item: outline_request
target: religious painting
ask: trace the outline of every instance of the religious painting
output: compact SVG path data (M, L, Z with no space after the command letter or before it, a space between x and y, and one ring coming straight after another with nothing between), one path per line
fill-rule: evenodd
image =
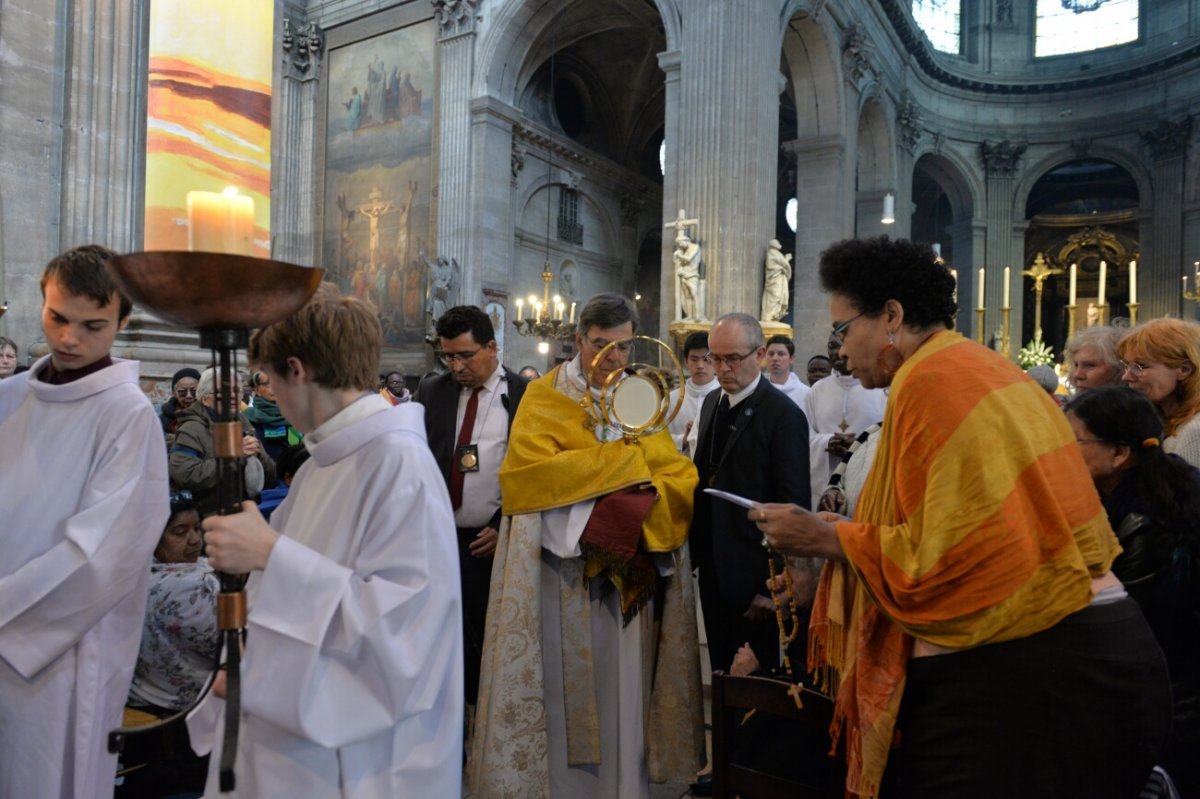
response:
M208 250L269 257L272 50L274 7L272 0L209 0L205 3L157 2L150 4L144 246L147 250Z
M324 127L324 209L322 255L328 277L345 291L373 304L379 312L388 346L404 347L424 342L432 298L430 275L437 271L437 262L430 258L433 110L435 95L435 24L430 18L340 44L330 32Z

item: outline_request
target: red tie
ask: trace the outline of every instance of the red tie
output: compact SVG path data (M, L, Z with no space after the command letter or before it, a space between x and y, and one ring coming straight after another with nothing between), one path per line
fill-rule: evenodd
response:
M461 428L456 444L456 450L452 459L449 488L453 509L457 510L462 505L464 478L465 476L460 467L458 449L471 443L472 434L478 407L478 396L483 387L482 386L474 388L467 404Z

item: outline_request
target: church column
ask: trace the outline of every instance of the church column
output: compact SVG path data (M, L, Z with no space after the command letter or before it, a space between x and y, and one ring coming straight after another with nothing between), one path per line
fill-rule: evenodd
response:
M853 235L846 171L846 141L840 135L785 142L782 146L796 161L797 228L793 283L793 329L798 353L816 354L826 352L829 327L828 299L820 290L818 271L820 253L831 244Z
M957 305L956 328L969 338L976 338L975 310L977 306L978 278L977 265L983 263L986 251L986 223L968 218L955 222L945 228L951 238L953 255L949 266L957 272Z
M758 314L762 290L763 259L768 241L774 236L779 94L783 86L777 57L765 58L764 53L778 53L778 17L764 12L762 4L748 0L689 0L683 12L677 136L667 144L678 148L676 190L663 196L667 219L675 218L672 210L684 209L688 217L700 220L693 233L702 246L707 288L703 311L710 319L730 310ZM674 269L668 259L663 270Z
M658 64L665 74L664 92L665 98L664 121L664 138L665 146L664 161L662 219L674 219L680 207L678 200L678 176L681 165L685 163L678 143L680 136L681 54L679 50L672 50L658 54ZM664 335L677 316L675 304L675 281L673 263L673 231L664 229L661 245L660 296L660 330Z
M139 248L143 229L143 207L146 92L148 4L123 0L73 0L63 27L67 50L64 57L68 65L62 86L63 122L58 144L62 191L58 237L60 249L91 242L100 243L121 252Z
M1191 116L1176 121L1162 120L1155 129L1141 132L1141 136L1153 160L1154 210L1149 230L1142 233L1142 261L1139 265L1139 320L1179 315L1181 309L1180 276L1193 272L1190 262L1185 264L1183 252L1183 210L1185 158L1192 128ZM1185 318L1192 318L1188 308L1183 308Z
M472 232L471 161L472 116L470 106L479 0L431 0L439 29L438 47L440 59L438 117L438 182L436 186L437 255L457 260L463 281L460 299L477 303L481 295L481 271L471 257Z
M323 31L315 24L284 16L281 28L282 73L277 82L277 101L273 104L272 137L271 253L273 258L297 264L310 265L322 261L317 250L314 219L316 178L314 169L318 91L324 44Z
M471 141L474 151L474 174L479 176L474 202L472 233L472 251L474 258L464 276L475 287L462 292L461 303L482 303L485 290L491 298L506 301L517 278L514 257L514 193L520 168L524 164L525 148L514 140L513 128L522 115L518 110L492 96L475 99L471 107L472 134ZM508 171L498 168L507 159L512 167Z
M986 250L985 254L987 318L985 332L985 342L989 340L992 333L1001 330L1004 267L1010 267L1010 286L1011 306L1009 343L1013 358L1020 347L1022 270L1023 256L1023 229L1019 236L1014 228L1013 197L1015 189L1015 177L1021 155L1025 152L1027 144L1015 144L1006 140L999 142L983 142L980 146L980 155L986 174Z

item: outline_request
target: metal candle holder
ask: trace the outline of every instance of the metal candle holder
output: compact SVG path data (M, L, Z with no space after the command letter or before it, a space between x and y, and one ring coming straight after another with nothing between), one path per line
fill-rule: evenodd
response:
M1001 353L1006 359L1011 358L1010 329L1010 322L1011 306L1006 306L1001 308L1002 320L1002 330Z
M236 350L248 346L249 331L285 319L305 304L318 287L325 270L238 255L201 252L164 251L127 254L110 259L107 264L112 277L126 296L166 321L199 330L201 347L211 350L219 378L216 395L217 419L212 426L213 450L217 460L219 514L224 515L240 512L244 491L241 418L234 377ZM218 572L222 591L218 597L218 625L224 634L227 663L225 734L220 766L220 790L225 793L234 789L233 766L237 748L238 721L240 714L240 653L247 612L244 586L248 575ZM109 751L119 751L127 735L138 731L125 729L109 733ZM162 722L167 723L189 712L190 708Z

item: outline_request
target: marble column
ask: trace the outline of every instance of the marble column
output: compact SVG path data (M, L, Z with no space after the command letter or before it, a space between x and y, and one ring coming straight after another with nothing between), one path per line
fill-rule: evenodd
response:
M853 234L852 191L847 180L847 148L845 139L839 135L788 141L781 146L796 162L797 225L793 280L793 327L798 359L826 351L829 328L828 298L820 291L818 271L820 253L832 243L849 237Z
M680 207L678 200L679 183L678 176L682 161L680 148L675 143L680 139L681 54L679 50L671 50L658 54L658 64L665 74L664 91L665 102L664 117L664 140L665 144L663 186L662 219L674 219ZM659 330L665 333L678 314L675 305L675 281L673 263L673 231L664 228L661 243L660 275L659 290L660 301Z
M1011 307L1009 344L1014 358L1019 348L1022 312L1021 292L1022 280L1020 274L1023 268L1023 232L1018 236L1014 230L1013 199L1015 188L1015 178L1020 159L1026 148L1024 143L1015 144L1007 140L998 142L983 142L980 146L980 157L986 173L986 240L985 259L982 265L986 267L986 297L987 317L984 340L989 341L992 334L1001 329L1001 312L1004 288L1003 283L1004 267L1010 267L1010 285Z
M463 274L472 284L465 288L461 298L463 303L482 303L484 290L492 298L506 300L517 280L515 264L513 231L516 224L514 203L518 159L523 167L525 153L524 146L514 141L514 126L521 117L519 110L493 97L481 97L471 104L473 173L479 177L475 190L471 250L475 259ZM507 159L512 167L509 171L499 167Z
M472 215L472 118L470 106L479 0L432 0L439 31L438 47L440 63L438 113L439 169L436 189L436 255L454 259L459 263L463 282L460 298L478 301L481 296L481 266L473 259L471 249L474 221Z
M281 67L275 81L276 100L272 105L271 252L273 258L297 264L310 265L320 263L314 219L316 175L314 170L318 96L324 45L323 30L313 22L306 22L300 17L284 16L278 27L281 33L279 45Z
M689 0L685 7L680 43L682 66L679 83L678 128L668 147L677 147L675 192L663 194L667 219L675 217L669 209L685 209L688 217L700 220L694 232L702 248L707 285L705 312L711 318L730 311L756 312L760 306L764 252L774 233L775 216L779 93L783 85L777 57L765 58L764 54L778 52L778 18L765 12L763 4L746 0ZM663 272L674 268L666 259Z
M149 4L124 0L76 0L65 4L69 18L59 22L67 38L65 58L70 65L62 84L63 117L59 147L62 185L59 250L86 243L99 243L121 252L140 248L143 226L143 211L148 15Z
M1148 229L1142 228L1142 260L1139 264L1139 320L1143 321L1164 316L1178 316L1181 311L1182 296L1180 291L1181 275L1192 273L1191 261L1185 262L1183 251L1183 207L1186 152L1192 129L1191 116L1176 121L1162 120L1154 130L1142 131L1140 135L1153 161L1152 177L1154 196L1153 217ZM1192 318L1188 308L1182 308L1185 318Z

